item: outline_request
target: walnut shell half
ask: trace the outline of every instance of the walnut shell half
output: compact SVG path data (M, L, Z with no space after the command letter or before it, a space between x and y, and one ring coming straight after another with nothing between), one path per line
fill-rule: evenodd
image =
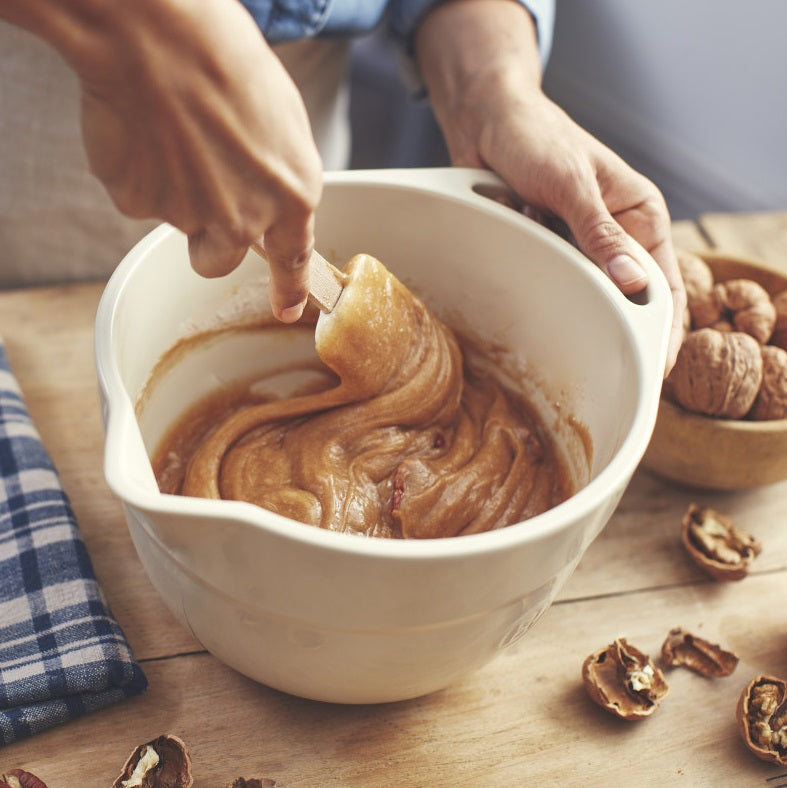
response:
M591 699L605 710L625 720L639 720L652 714L668 691L668 686L661 671L652 663L649 657L628 643L625 638L617 638L614 642L587 657L582 666L583 683Z
M698 566L715 579L721 581L734 581L743 579L748 573L751 562L762 551L762 546L755 537L737 528L730 519L710 508L691 503L682 519L682 542L689 555Z
M766 675L760 675L754 679L743 689L737 706L736 715L741 736L748 749L761 759L787 767L787 683L782 679Z
M730 675L738 664L738 657L733 653L679 628L674 628L669 633L662 646L661 653L662 662L670 667L684 666L706 677L722 677Z
M190 788L193 783L191 768L191 760L185 743L177 736L166 734L135 748L129 757L122 771L113 784L113 788L131 788Z
M8 771L0 775L0 788L47 788L46 784L39 778L35 775L24 770L15 768Z
M710 328L703 328L692 332L685 338L673 369L668 377L668 389L672 397L686 410L714 417L734 419L742 418L752 407L761 384L763 371L763 360L760 346L754 338L742 332L723 332Z

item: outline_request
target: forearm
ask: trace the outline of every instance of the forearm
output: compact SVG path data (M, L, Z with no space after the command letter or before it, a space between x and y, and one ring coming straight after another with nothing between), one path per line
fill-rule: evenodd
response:
M502 100L509 102L513 96L524 102L530 93L539 92L542 74L535 23L527 10L514 0L450 0L437 6L420 24L414 39L417 63L436 115L442 126L447 143L455 163L462 163L467 154L466 147L471 144L467 138L477 131L485 105Z

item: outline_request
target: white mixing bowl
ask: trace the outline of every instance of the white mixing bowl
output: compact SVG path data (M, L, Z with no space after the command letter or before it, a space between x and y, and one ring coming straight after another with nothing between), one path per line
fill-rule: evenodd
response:
M142 240L119 265L102 298L96 320L95 348L106 429L105 478L123 503L131 535L144 568L167 606L211 653L240 672L287 693L333 702L368 703L407 699L439 689L485 663L524 634L543 613L614 510L648 444L656 416L671 315L670 290L653 260L642 253L652 283L637 304L626 298L574 247L515 211L479 194L502 186L492 175L472 169L328 173L315 229L319 250L340 265L358 251L370 253L421 295L438 315L509 351L509 361L528 374L530 398L552 430L581 489L564 503L524 523L478 535L419 541L372 539L302 525L247 503L163 495L158 490L148 457L167 428L186 407L219 383L250 371L280 368L282 360L314 351L279 336L264 343L249 339L182 356L139 404L137 399L161 356L182 337L267 309L263 263L252 254L227 278L206 280L191 272L184 236L164 225Z

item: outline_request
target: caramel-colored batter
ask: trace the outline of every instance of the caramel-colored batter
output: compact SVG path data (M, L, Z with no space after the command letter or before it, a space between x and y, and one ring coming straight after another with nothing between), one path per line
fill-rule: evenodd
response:
M344 268L349 280L334 311L321 317L315 333L317 356L338 377L338 386L286 399L251 403L244 385L202 404L176 426L155 455L154 466L162 491L202 497L244 500L305 523L329 529L383 537L426 538L470 534L514 524L554 506L570 493L567 477L550 441L527 407L490 375L468 365L455 335L374 258L358 254Z

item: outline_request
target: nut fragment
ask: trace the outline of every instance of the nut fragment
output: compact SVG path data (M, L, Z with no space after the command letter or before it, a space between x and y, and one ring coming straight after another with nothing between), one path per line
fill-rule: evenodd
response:
M753 406L749 413L749 417L755 420L787 419L787 350L774 346L768 345L762 347L763 367L763 373L762 382Z
M177 736L166 734L139 746L132 752L120 774L113 784L113 788L190 788L193 783L191 771L191 760L185 743Z
M761 383L763 360L760 346L752 337L739 331L726 333L710 328L704 328L692 332L685 338L673 369L668 378L668 388L672 397L685 409L710 416L735 419L742 418L750 409L754 402Z
M12 769L0 775L0 788L47 788L45 783L32 773L19 769Z
M582 666L583 683L592 700L607 711L627 720L638 720L650 715L668 692L668 686L661 671L653 665L649 657L628 643L625 638L617 638L614 642L587 657Z
M662 660L670 667L684 666L706 677L721 677L731 675L738 663L738 658L735 654L679 628L674 628L669 633L662 646L661 653Z
M751 562L761 552L762 546L755 537L739 529L726 517L712 509L692 503L682 518L682 541L690 556L697 565L717 580L724 581L740 580L747 575Z
M767 675L760 675L751 681L741 693L736 714L741 735L746 746L760 759L787 766L787 681Z
M274 788L276 784L275 780L268 778L254 778L248 779L240 777L235 779L232 783L228 784L225 788Z

